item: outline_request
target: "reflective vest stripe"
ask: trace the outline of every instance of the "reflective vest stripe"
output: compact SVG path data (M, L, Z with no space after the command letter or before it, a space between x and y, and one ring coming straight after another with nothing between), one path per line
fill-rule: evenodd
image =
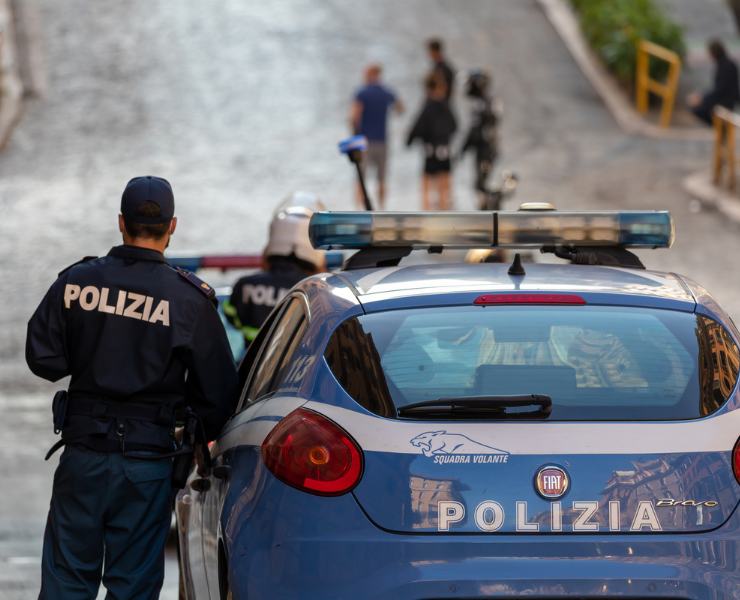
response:
M242 326L240 329L246 340L250 342L254 340L258 334L261 328L256 327Z
M250 342L254 340L259 332L260 328L243 325L238 316L237 309L229 300L225 300L222 305L224 313L229 321L233 324L233 326L241 332L247 342Z

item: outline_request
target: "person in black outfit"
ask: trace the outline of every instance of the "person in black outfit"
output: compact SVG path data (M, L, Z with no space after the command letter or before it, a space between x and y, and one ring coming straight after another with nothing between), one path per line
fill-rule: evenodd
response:
M473 104L473 111L471 125L460 153L462 156L468 151L473 151L475 158L475 174L474 187L477 192L484 194L487 190L487 180L493 169L498 152L498 115L495 110L490 90L491 78L485 71L477 70L470 73L466 88L466 94Z
M242 277L234 284L230 298L224 304L224 313L228 321L243 333L246 348L253 341L270 312L295 284L311 275L322 272L325 268L325 253L312 247L308 234L309 220L314 211L324 210L324 205L315 194L304 192L295 192L278 207L271 222L268 242L263 252L265 268L259 272Z
M422 208L429 211L433 205L431 195L434 190L437 196L436 209L445 210L450 209L451 169L450 142L457 126L456 121L446 98L447 89L444 80L435 73L430 73L425 80L427 97L424 105L407 137L408 147L418 140L423 143L425 159L422 180Z
M214 439L235 407L237 376L226 335L217 312L214 289L190 273L170 267L162 254L176 228L173 193L167 180L151 176L132 179L123 192L119 225L124 243L100 258L88 257L62 271L28 322L25 360L33 373L52 382L71 375L67 392L58 392L54 404L54 426L63 436L53 449L65 444L55 476L44 540L40 599L96 598L101 579L111 598L158 598L164 575L164 550L171 518L173 456L179 452L174 433L177 415L188 407L199 417L204 438Z
M711 125L714 106L721 106L731 110L740 99L740 91L738 77L738 68L735 62L729 57L723 44L718 40L711 40L708 45L708 51L716 66L713 87L703 95L696 93L689 94L687 102L692 111L696 116L707 124Z
M449 64L445 56L443 41L437 38L432 38L427 43L427 48L429 56L432 62L432 72L442 79L445 85L445 93L444 97L447 102L450 102L454 92L455 72L453 67Z

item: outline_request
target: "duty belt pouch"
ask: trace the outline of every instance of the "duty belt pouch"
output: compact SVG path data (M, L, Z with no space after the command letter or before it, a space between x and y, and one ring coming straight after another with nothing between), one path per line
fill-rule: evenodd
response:
M64 429L67 414L68 402L68 394L66 390L61 390L56 392L53 398L52 405L53 421L54 433L58 434Z
M176 490L182 489L185 485L193 465L193 452L187 452L178 455L174 458L172 472L172 487Z

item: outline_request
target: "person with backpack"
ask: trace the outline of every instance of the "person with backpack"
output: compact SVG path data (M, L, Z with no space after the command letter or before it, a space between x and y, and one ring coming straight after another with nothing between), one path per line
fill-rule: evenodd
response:
M407 145L410 146L418 140L424 148L424 161L422 179L422 209L427 210L433 209L446 210L451 209L451 140L458 126L447 99L447 86L443 78L433 71L425 79L426 99L407 137Z

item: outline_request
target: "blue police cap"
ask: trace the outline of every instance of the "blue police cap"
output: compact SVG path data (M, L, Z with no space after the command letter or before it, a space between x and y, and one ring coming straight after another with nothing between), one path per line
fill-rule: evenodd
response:
M131 179L127 184L121 197L121 214L132 223L147 224L159 224L169 222L174 216L174 196L170 183L163 178L152 176L142 176ZM138 209L146 202L152 202L160 207L160 216L148 216L140 213Z

